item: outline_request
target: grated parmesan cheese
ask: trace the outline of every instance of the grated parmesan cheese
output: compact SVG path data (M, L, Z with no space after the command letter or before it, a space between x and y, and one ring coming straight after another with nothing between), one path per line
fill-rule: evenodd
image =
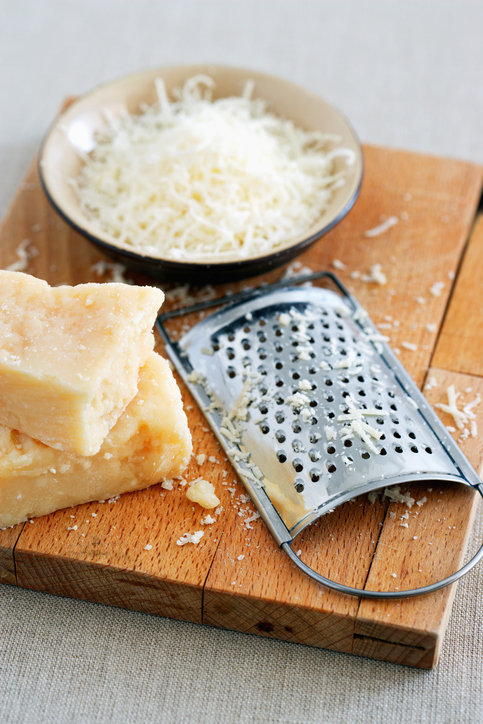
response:
M195 546L199 543L204 534L204 531L198 531L193 534L187 533L180 537L175 543L179 546L183 546L189 543L193 543Z
M364 236L369 238L378 236L397 224L399 219L395 216L391 216L377 226L364 232Z
M6 267L6 271L14 271L23 272L27 270L29 260L39 254L38 249L32 245L30 239L26 238L19 245L16 250L17 260Z
M448 404L440 403L435 404L436 407L451 415L453 418L457 427L462 430L468 420L468 416L462 411L458 409L456 400L458 395L456 393L454 385L450 385L447 389Z
M85 164L78 178L71 180L83 211L90 220L115 239L118 245L148 255L182 261L221 261L261 255L282 248L309 229L327 209L334 188L343 183L346 172L334 172L333 158L344 155L348 167L354 163L355 155L348 149L332 147L339 137L314 131L307 132L268 112L265 101L251 98L250 89L240 97L222 98L212 101L213 79L200 75L187 80L182 88L172 93L175 100L169 101L162 79L155 82L159 101L150 107L143 106L139 115L124 115L108 119L103 131L98 134L96 147L84 160Z
M433 296L437 297L441 296L443 289L445 285L444 282L435 282L430 288L430 292Z
M409 351L417 351L418 347L417 344L405 341L401 341L401 346L405 349Z
M346 264L341 261L338 259L334 259L332 262L333 269L334 268L340 270L344 270L347 268Z
M370 267L370 271L369 275L362 275L361 278L363 282L368 283L377 283L381 285L385 285L387 283L387 279L385 275L382 271L382 268L380 264L375 264Z
M197 503L203 507L208 509L215 508L220 505L220 501L216 495L214 486L199 476L189 487L186 492L186 497L193 502Z

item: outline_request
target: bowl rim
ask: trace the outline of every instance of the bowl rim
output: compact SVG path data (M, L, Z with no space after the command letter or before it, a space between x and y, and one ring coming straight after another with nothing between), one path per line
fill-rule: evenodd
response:
M365 171L364 156L361 142L352 124L340 110L326 99L301 85L277 75L249 68L213 63L200 63L198 64L185 64L154 67L126 74L98 84L78 96L57 114L49 126L40 144L37 165L40 183L49 201L58 214L76 231L93 243L106 250L123 256L134 261L177 270L189 267L202 269L213 268L230 271L261 264L268 263L293 252L298 254L334 228L347 214L355 203L360 193ZM224 261L180 260L159 256L150 256L139 251L134 251L123 245L108 241L92 233L85 227L75 221L63 208L50 188L44 170L44 157L47 146L52 136L62 123L66 114L93 95L105 88L126 81L176 70L190 72L196 74L209 73L210 69L219 72L233 72L254 76L255 83L257 77L283 84L324 104L344 123L352 136L357 151L359 174L355 188L351 196L333 219L309 236L295 243L289 243L274 251L259 255Z

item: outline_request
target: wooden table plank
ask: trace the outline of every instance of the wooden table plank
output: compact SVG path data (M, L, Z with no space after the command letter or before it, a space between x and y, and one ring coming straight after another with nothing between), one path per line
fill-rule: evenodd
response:
M414 505L409 511L404 504L391 503L384 525L365 588L394 590L425 585L449 575L460 567L463 561L479 497L475 491L463 485L433 482L407 486L416 500L428 499L421 507ZM393 649L386 647L379 651L385 660L428 667L436 665L456 588L456 584L429 595L395 602L362 600L357 615L353 653L375 656L374 640L383 641L398 645ZM446 402L446 389L451 383L462 392L464 404L483 394L483 378L431 368L427 378L433 378L432 385L424 391L430 403ZM469 437L463 441L459 432L455 437L474 468L481 474L483 459L483 436ZM483 405L474 408L477 423L483 430ZM440 412L444 424L455 424L446 413ZM410 647L405 658L401 643ZM407 512L409 518L402 518Z
M383 641L370 638L360 616L358 600L328 592L302 575L276 547L260 519L245 527L251 505L239 497L245 493L188 392L181 386L193 434L195 456L203 452L207 458L201 467L194 457L185 477L190 480L200 475L214 481L223 508L214 524L205 528L205 535L198 547L175 545L181 534L199 529L203 512L187 502L184 488L177 485L170 491L154 486L148 490L123 496L114 505L94 503L57 513L0 533L0 567L22 586L205 623L337 649L428 667L430 646L408 619L406 630L415 632L409 646L389 638L399 625L394 617L387 623ZM347 268L338 272L401 353L402 361L420 385L423 381L451 291L451 276L457 271L482 187L482 169L471 164L366 146L365 151L366 174L361 196L345 220L298 259L301 264L317 270L331 267L334 259L343 261ZM111 280L109 268L99 278L92 267L103 258L94 247L67 226L50 207L40 189L34 163L0 230L0 268L18 259L17 249L24 239L31 254L26 271L55 284ZM305 561L339 580L362 586L371 567L387 505L359 500L335 511L304 533L299 545ZM374 263L380 263L389 280L386 286L364 283L354 272L366 273ZM217 294L278 279L285 270L278 270L262 277L216 288L212 293ZM399 222L382 235L369 238L363 233L393 214ZM440 297L428 291L435 281L445 282ZM138 283L153 283L146 277L130 273L126 275ZM417 351L406 350L402 342L417 343ZM388 549L388 566L398 556ZM77 531L67 531L74 521ZM172 299L166 307L179 303Z
M348 268L336 272L367 310L375 323L388 325L380 330L389 337L391 346L399 350L402 363L420 387L428 368L463 250L468 239L483 185L483 167L462 162L405 152L392 152L372 146L364 146L365 174L361 195L347 218L331 232L298 259L315 270L331 268L334 258L342 261ZM380 263L387 278L387 285L368 284L351 276L355 271L365 275L371 266ZM363 234L391 216L399 218L397 224L379 236L368 238ZM439 297L429 291L436 281L444 284ZM404 348L403 342L417 344L417 351L411 351ZM435 325L428 332L427 324Z
M251 633L348 652L352 650L353 622L358 606L358 599L348 596L341 596L306 577L276 544L261 520L257 520L248 532L236 512L232 510L227 528L231 535L224 535L217 552L205 586L203 621L210 624ZM294 547L306 563L332 578L357 587L362 587L372 560L380 524L384 518L385 505L371 505L365 500L357 499L354 503L342 506L310 527L297 538Z
M477 220L464 258L434 357L433 364L438 367L459 372L483 376L483 217L482 213Z

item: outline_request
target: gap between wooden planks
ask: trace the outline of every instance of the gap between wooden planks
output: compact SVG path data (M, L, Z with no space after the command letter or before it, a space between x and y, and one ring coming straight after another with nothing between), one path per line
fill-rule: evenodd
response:
M0 566L5 582L17 581L21 586L264 635L425 667L435 664L451 605L455 587L426 598L377 606L322 589L299 572L276 546L260 520L247 530L233 508L229 486L238 501L244 491L187 391L183 390L194 438L196 454L202 452L220 459L219 464L191 465L186 477L209 476L215 483L225 509L199 546L177 547L174 541L187 530L199 529L200 511L192 510L181 491L164 491L159 486L123 497L114 505L94 503L57 513L0 534ZM458 269L482 186L482 170L470 164L365 146L366 175L361 196L346 220L302 256L300 262L314 269L330 268L335 257L347 264L347 271L338 272L377 322L391 326L390 335L394 348L406 340L418 344L416 353L401 348L401 360L420 386L424 380L452 287L448 274ZM339 509L303 534L299 545L305 560L335 578L357 586L395 583L388 571L404 573L405 585L420 585L437 571L431 570L447 546L444 539L425 553L426 571L410 569L397 548L401 540L386 514L389 505L358 500ZM15 250L24 238L30 238L40 254L31 260L31 271L53 284L98 281L91 269L101 256L52 212L38 184L36 170L32 167L1 230L0 266L5 267L15 259ZM460 523L454 556L463 555L474 503L471 492L462 488L463 495L448 498L449 507ZM375 288L349 276L355 270L365 273L373 263L381 263L388 278L387 287ZM391 214L401 221L382 236L369 239L363 233ZM442 296L434 297L428 290L434 281L444 281ZM432 508L428 504L419 513L430 525ZM254 280L256 284L280 277L280 271ZM74 513L78 531L67 533ZM139 283L149 283L149 279L131 275ZM436 324L436 331L427 331L426 323ZM91 508L99 513L94 521L89 515ZM146 543L154 544L150 552L143 551ZM224 487L224 471L231 484Z

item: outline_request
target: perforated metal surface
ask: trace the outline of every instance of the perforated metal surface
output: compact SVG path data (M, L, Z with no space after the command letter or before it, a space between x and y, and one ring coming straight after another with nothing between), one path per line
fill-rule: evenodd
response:
M290 540L319 516L356 495L399 483L427 478L467 482L473 472L396 358L381 342L380 334L353 300L328 289L305 287L270 291L222 309L195 326L174 347L173 357L258 507L279 542Z

